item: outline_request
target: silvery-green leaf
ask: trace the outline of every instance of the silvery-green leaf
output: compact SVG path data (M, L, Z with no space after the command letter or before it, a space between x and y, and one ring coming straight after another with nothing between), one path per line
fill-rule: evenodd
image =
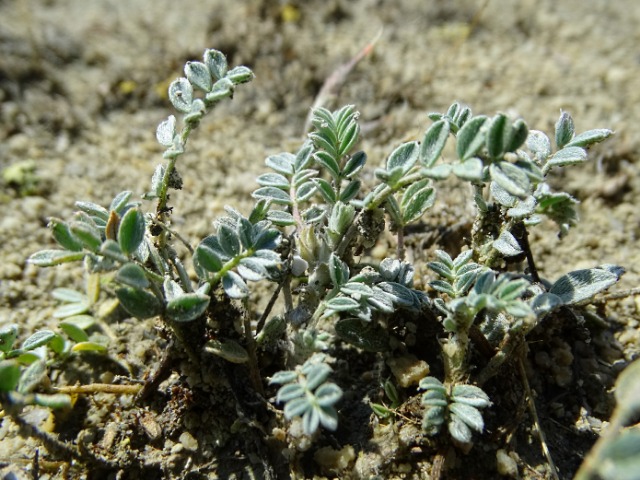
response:
M507 211L507 217L518 219L521 219L527 217L536 211L537 204L536 200L533 196L529 196L522 200L518 201L515 206Z
M486 139L487 152L491 158L496 159L500 157L507 151L506 148L511 139L511 124L508 118L505 114L499 113L489 122Z
M434 435L439 432L441 426L445 420L445 408L440 406L434 406L426 409L424 413L422 427L428 435Z
M297 383L290 383L285 385L278 390L276 398L276 402L287 402L299 397L303 396L306 392L304 387Z
M540 317L541 315L546 314L550 312L563 305L562 299L558 296L551 293L545 292L540 294L533 298L531 302L531 306L536 315Z
M422 176L435 180L445 180L450 174L452 170L451 164L439 164L428 168L421 168L420 172Z
M291 205L293 203L289 195L289 194L278 188L274 187L261 187L253 192L252 196L257 199L263 199L269 201L273 204L287 205Z
M474 407L467 404L455 402L448 406L453 415L459 418L469 427L478 432L482 432L484 428L484 422L481 413Z
M355 144L357 142L360 130L360 127L357 121L353 120L347 123L345 130L340 132L340 147L337 153L339 156L343 156L347 154Z
M418 159L420 148L418 142L408 142L396 148L389 157L386 163L386 170L390 172L399 167L403 175L411 169Z
M452 281L455 277L455 276L452 270L444 264L440 262L428 262L426 266L435 272L440 276L447 279Z
M197 271L200 270L196 267L202 267L207 272L216 272L220 270L223 264L219 256L215 250L203 243L200 243L196 248L193 259ZM202 271L203 275L198 274L200 278L206 277L206 273Z
M503 309L510 315L516 318L530 318L535 317L535 313L530 306L524 302L520 301L514 301L508 303Z
M37 348L50 342L56 335L53 331L44 329L37 331L25 340L22 345L22 350L33 350Z
M14 360L2 360L0 363L0 392L10 392L15 390L20 380L20 365Z
M435 249L434 254L440 262L450 269L453 270L455 266L454 262L450 256L445 251L441 250L436 250Z
M559 119L555 125L555 137L557 148L561 149L571 141L574 136L575 129L573 120L570 114L561 110L561 114Z
M616 436L606 443L601 453L601 460L594 464L597 475L589 476L584 478L596 478L606 480L637 480L640 469L640 431L636 428L629 428L622 431Z
M372 306L376 310L387 313L393 313L394 309L393 300L391 296L376 286L374 289L374 295L366 299L368 304ZM365 314L365 317L360 317L368 321L370 319Z
M124 215L120 222L118 230L118 242L123 253L127 255L130 255L138 249L144 238L146 225L145 224L144 214L137 208L130 208Z
M170 84L168 91L169 99L176 110L182 113L188 113L191 108L191 104L193 100L193 88L187 79L181 77Z
M125 310L131 315L140 319L144 319L153 317L162 313L163 306L155 295L145 290L129 287L116 288L116 296Z
M226 75L228 66L226 56L221 52L217 50L211 49L207 49L204 54L204 62L213 77L218 80L222 78Z
M456 384L452 390L452 398L457 403L466 404L478 408L483 408L492 404L487 394L477 386L464 384Z
M129 258L123 253L119 245L115 240L107 239L101 246L100 250L100 254L116 262L126 263L129 262Z
M497 163L492 163L489 167L491 178L495 182L510 194L523 198L527 197L530 193L530 182L526 173L516 166L506 161L501 161Z
M230 257L234 257L241 252L241 244L240 239L236 231L228 226L223 224L220 224L217 232L218 240L223 251Z
M463 266L469 265L469 261L472 259L474 251L470 249L461 252L453 261L453 265L458 273Z
M83 329L79 328L76 324L69 322L64 321L59 324L60 329L70 338L75 342L85 342L89 340L89 336Z
M57 243L66 250L73 251L81 251L83 247L82 243L72 233L68 224L61 220L54 218L50 219L48 227L52 230L52 234Z
M423 390L435 390L442 393L442 394L446 394L446 389L442 382L436 378L431 376L427 376L420 380L419 384L419 388Z
M508 141L505 145L505 152L513 152L523 145L527 138L528 134L528 127L525 122L521 119L517 119L511 126L511 130L510 137Z
M316 163L325 168L334 180L338 180L340 176L340 168L335 158L331 153L324 151L319 151L314 154L314 159Z
M312 178L316 177L320 173L314 169L304 169L302 170L296 170L296 172L293 176L291 182L295 188L299 188L302 185L306 183Z
M268 277L268 273L266 269L262 263L252 258L251 257L241 259L240 264L236 267L237 271L245 280L250 281L258 281Z
M419 158L422 165L428 168L432 167L440 156L448 138L450 131L450 123L445 120L440 120L431 125L431 127L426 132L421 145Z
M222 284L226 294L232 298L243 298L249 295L249 288L239 275L233 271L229 271L223 276L222 280Z
M456 147L458 157L462 162L476 155L485 143L485 125L489 118L485 116L477 116L467 121L457 134Z
M516 166L526 173L530 180L534 184L538 184L544 181L544 175L541 168L529 158L527 154L523 150L518 150L516 154L518 156L518 160L515 163Z
M500 284L496 289L496 295L502 300L510 301L515 300L521 297L530 286L530 282L523 278L519 279L510 279ZM506 277L502 275L501 279Z
M81 314L83 315L78 315L66 318L63 323L72 324L76 326L81 329L85 330L91 327L96 324L96 320L92 315L87 315Z
M541 131L531 130L529 133L526 144L530 151L533 153L535 162L540 166L551 154L551 144L547 135Z
M401 204L405 224L420 218L425 211L432 206L435 199L435 190L431 187L429 187L429 180L423 180L411 184L405 191L403 194Z
M166 277L163 283L163 288L166 300L170 301L183 295L184 295L184 291L180 284L168 277Z
M281 238L280 232L277 230L272 228L268 228L255 235L253 244L253 248L256 249L255 255L262 256L262 252L266 250L272 250L276 248L280 242ZM273 252L264 255L271 255L271 258L275 258L279 256L277 254L273 256ZM276 261L279 263L279 260Z
M265 164L277 172L286 175L291 175L294 173L293 169L293 165L295 161L296 157L290 153L285 152L273 155L266 157Z
M456 297L456 293L452 285L447 282L440 280L435 280L428 283L434 289L443 293L445 293L452 297Z
M592 129L575 136L572 140L565 145L565 147L579 147L586 148L594 144L599 143L610 137L613 133L613 131L606 129Z
M469 158L461 162L457 162L452 165L452 172L458 177L462 179L474 182L480 182L483 178L483 162L478 158L472 157L474 158Z
M233 363L245 363L249 361L249 355L245 349L239 343L232 340L217 340L209 340L204 346L204 351L211 353L225 359L227 361Z
M95 253L97 253L102 243L100 232L96 226L91 224L80 221L74 221L70 223L70 229L74 237L78 238L85 248Z
M523 252L518 242L513 235L509 231L505 231L492 244L493 248L497 250L503 257L510 257L518 255Z
M208 67L204 63L200 62L188 61L185 65L184 72L189 82L194 86L207 93L211 88L213 83L211 74Z
M312 407L304 413L303 418L303 430L306 435L312 435L318 429L320 422L320 415L318 410L314 406L310 406Z
M496 182L491 182L490 187L490 191L492 195L496 202L505 207L514 207L519 199L517 196L512 195L508 192Z
M421 396L421 405L429 407L447 407L448 403L446 395L436 390L428 390Z
M261 262L267 268L278 265L281 261L281 258L279 254L271 250L264 249L260 249L255 252L251 258L255 261Z
M361 186L361 180L352 180L343 190L340 195L339 200L340 202L347 203L351 201L352 199L356 197L360 190Z
M326 381L332 371L331 367L325 363L314 363L305 365L302 372L306 374L306 388L312 391L319 387L322 383Z
M337 255L332 253L329 260L329 269L331 280L334 286L338 287L344 284L348 281L349 277L349 268Z
M256 182L261 186L267 186L274 187L282 189L289 189L290 187L289 181L284 175L277 173L267 173L261 175L257 177Z
M314 179L312 179L303 183L297 187L296 194L296 200L299 202L307 201L316 193L317 189L316 185L313 182Z
M82 302L89 303L86 295L78 291L72 289L66 288L55 288L51 293L52 297L58 300L65 302L72 303L77 303Z
M6 353L12 349L14 341L17 337L18 333L18 324L10 324L4 326L0 328L0 351Z
M471 430L467 424L455 414L452 414L449 420L448 427L449 432L454 439L459 442L464 443L470 443L472 440L472 434Z
M343 394L342 390L336 385L332 383L327 382L318 387L314 393L316 397L318 404L322 407L331 407L341 399Z
M309 401L306 397L299 397L301 398L296 398L286 403L284 409L284 415L287 420L291 420L292 418L300 416L304 414L309 410L313 408Z
M315 410L319 416L319 420L323 427L331 431L336 431L338 424L338 415L336 409L332 407L327 407L321 406Z
M225 98L231 97L233 93L234 89L234 84L228 77L223 77L215 82L209 92L205 94L204 99L206 105L210 106L216 103Z
M637 414L640 410L640 360L635 360L622 371L618 377L615 384L615 390L614 394L618 405L618 409L627 411L624 417L630 417Z
M309 168L313 160L312 156L313 150L313 146L311 142L307 140L296 154L294 164L294 171L299 172Z
M355 298L364 297L366 298L374 294L372 288L365 284L360 282L349 282L341 286L340 291L344 294Z
M22 374L19 382L17 386L17 391L23 395L31 392L42 382L46 375L46 366L45 362L40 360L33 363L26 368Z
M268 384L286 384L297 380L298 374L294 371L279 371L272 376Z
M290 213L283 210L270 210L267 216L270 222L280 227L286 227L290 225L295 225L296 221Z
M592 298L597 294L605 290L617 282L625 271L620 267L603 265L595 268L574 271L559 278L550 288L549 292L558 296L564 304L575 304Z
M286 226L295 225L295 220L293 216L288 212L280 210L270 210L267 215L267 217L274 225L281 226Z
M340 320L335 324L336 335L341 339L367 352L381 352L389 350L389 339L388 335L384 329L376 325L365 323L359 319L355 318Z
M363 169L366 163L367 157L364 151L358 151L351 156L347 161L342 171L342 174L345 178L350 179Z
M162 186L162 181L164 176L165 170L165 165L159 164L155 169L151 181L151 193L157 198L160 194Z
M176 118L173 114L165 120L160 123L157 128L156 133L156 137L158 142L162 145L166 147L171 147L173 144L173 140L176 133Z
M316 190L321 194L325 201L331 204L336 203L337 199L336 193L332 185L327 180L319 178L315 178L311 180L315 186Z
M172 321L181 323L182 322L190 322L200 317L205 313L210 301L209 296L196 293L188 293L174 298L168 302L166 312L167 317Z
M479 270L473 270L460 275L456 279L453 286L457 296L465 294L474 282L476 280Z
M92 202L88 202L76 201L75 206L80 210L93 217L99 218L106 222L109 216L109 211L103 207Z
M543 169L543 173L547 173L552 167L572 165L581 163L587 160L587 151L580 147L568 146L557 152L549 158Z
M248 67L244 66L237 66L227 72L226 77L230 80L236 85L248 82L252 80L254 76L252 71Z
M356 310L360 308L359 302L349 297L339 297L335 297L324 302L329 314L334 312L347 311L351 311Z
M398 283L392 282L382 282L376 286L388 294L393 298L393 302L399 305L407 307L414 305L415 301L415 297L410 289Z
M56 308L53 313L53 318L65 318L71 316L82 314L88 311L90 307L89 304L88 299L85 298L84 300L76 303L69 303Z

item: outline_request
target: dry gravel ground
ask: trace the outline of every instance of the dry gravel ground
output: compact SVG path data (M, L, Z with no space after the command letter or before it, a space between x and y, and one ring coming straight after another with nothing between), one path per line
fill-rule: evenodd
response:
M83 279L76 268L38 269L24 262L33 251L53 245L45 226L49 216L68 217L77 198L105 204L123 188L142 193L162 152L154 137L156 124L170 113L165 89L187 59L198 59L206 46L227 52L231 64L246 64L254 70L257 79L203 122L181 163L185 189L174 195L175 226L193 242L211 232L211 223L226 203L246 212L266 155L298 148L307 111L326 76L383 30L373 53L359 64L329 108L352 102L358 107L365 130L361 148L368 152L370 165L377 167L400 141L420 138L428 123L426 112L444 110L454 99L466 102L478 113L504 112L525 118L531 127L550 132L561 108L575 116L578 131L604 126L616 131L615 137L591 152L591 162L552 177L551 183L581 199L581 223L562 242L550 223L532 230L531 243L542 274L551 280L570 270L608 263L626 266L627 272L617 289L637 287L640 270L639 166L640 136L633 131L640 117L640 4L634 0L522 0L461 1L405 0L244 1L200 0L166 1L0 0L0 169L19 166L32 168L33 184L3 181L0 193L0 323L18 322L23 336L39 327L55 328L53 286L80 287ZM530 372L549 446L563 478L570 478L611 412L611 396L605 392L622 365L638 355L640 301L632 297L607 304L608 330L588 333L562 325L542 335L530 356ZM200 478L262 476L255 452L234 451L241 444L226 430L204 432L197 427L209 413L183 405L173 391L174 409L146 423L139 416L154 418L149 408L133 409L129 399L103 396L83 400L75 418L56 418L56 429L69 441L98 442L115 459L118 447L138 454L141 478L177 477ZM503 394L489 429L469 455L450 455L450 478L496 478L495 451L503 447L518 460L519 476L544 479L550 475L526 411L511 425L517 403ZM120 340L111 345L109 363L98 358L76 359L52 380L62 384L79 380L86 382L108 378L126 363L139 377L157 362L163 344L152 324L123 319L111 325ZM432 458L418 450L412 455L385 439L390 433L377 430L377 450L350 437L359 460L341 472L324 471L328 476L367 478L377 472L388 478L427 478ZM468 191L444 184L435 206L423 223L426 233L454 224L472 214ZM15 425L5 418L0 423L0 464L26 479L37 443L17 437ZM164 430L160 439L136 434L128 445L121 441L129 426L152 425L160 419ZM64 478L56 463L42 464L40 478ZM323 472L312 460L301 467L306 476ZM519 398L518 378L504 378L515 396ZM414 249L416 261L429 257L430 251ZM82 470L73 468L69 475L81 479ZM122 443L106 442L109 434Z

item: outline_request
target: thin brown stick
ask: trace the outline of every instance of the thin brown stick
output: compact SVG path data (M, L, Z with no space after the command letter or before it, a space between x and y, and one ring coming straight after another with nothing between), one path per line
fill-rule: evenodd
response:
M65 386L53 388L54 393L77 394L87 394L106 393L120 395L137 395L142 388L142 385L125 385L103 384L96 383L95 384L72 386Z
M554 480L559 480L558 473L546 440L546 437L540 423L531 388L530 387L523 360L524 354L524 345L521 349L521 354L518 359L518 365L523 384L528 401L529 410L534 422L534 425L540 441L543 453L550 467L551 475Z
M304 129L305 134L310 130L311 122L313 114L313 110L323 106L331 96L335 95L346 81L348 75L360 61L373 51L375 44L382 35L383 29L380 29L376 36L367 45L348 61L342 64L334 70L324 82L316 97L305 122Z

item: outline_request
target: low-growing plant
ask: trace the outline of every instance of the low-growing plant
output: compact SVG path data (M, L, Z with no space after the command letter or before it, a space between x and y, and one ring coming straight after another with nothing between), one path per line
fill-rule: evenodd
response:
M312 131L297 152L271 155L264 162L270 171L257 177L254 206L246 215L231 207L214 224L214 232L193 248L173 229L169 192L183 188L178 162L193 131L218 102L232 96L237 86L253 80L252 71L242 66L229 69L223 53L207 49L202 62L187 62L183 76L169 86L169 99L182 118L171 115L159 125L155 136L164 149L164 161L154 170L149 191L138 202L128 190L117 195L106 207L88 201L76 202L77 211L70 220L51 219L50 228L60 248L33 253L29 262L43 267L81 261L89 274L108 278L121 305L134 318L160 317L190 361L199 367L212 355L223 361L246 365L255 393L284 407L284 418L276 416L282 427L301 420L303 431L288 436L293 447L301 449L302 437L317 441L322 429L339 430L347 373L335 367L342 347L394 357L407 349L393 328L399 314L411 317L419 330L430 320L439 322L443 377L427 376L418 382L422 395L424 435L451 439L466 449L484 428L483 410L491 407L491 399L481 388L516 352L536 326L562 308L580 308L618 281L624 269L609 265L569 272L552 283L539 276L527 236L528 229L542 224L544 216L556 222L562 236L578 221L577 199L565 192L555 192L546 180L553 170L587 161L587 148L608 138L613 132L600 128L576 135L571 115L563 111L555 127L555 150L548 136L501 112L494 116L474 115L469 107L454 102L446 113L429 114L432 123L420 141L410 141L397 146L369 181L364 174L368 155L355 149L360 137L359 114L351 104L334 111L320 107L312 110ZM476 212L467 248L455 258L440 250L426 266L438 276L431 279L429 291L414 285L414 276L424 268L406 261L405 228L420 221L435 202L437 183L451 176L469 185ZM393 421L402 399L418 395L409 387L400 395L392 382L384 383L391 405L371 404L377 414ZM396 236L396 251L380 262L373 262L366 254L388 231ZM252 300L253 282L273 283L271 301L261 313ZM471 347L479 342L493 350L484 368L470 368ZM67 290L57 291L71 313L79 314L85 298ZM233 300L239 304L237 323L217 322L220 308ZM19 384L17 367L3 365L3 389L12 390ZM446 143L455 141L453 160L443 159ZM192 259L178 255L174 242L184 243ZM271 362L267 368L262 358L268 355Z

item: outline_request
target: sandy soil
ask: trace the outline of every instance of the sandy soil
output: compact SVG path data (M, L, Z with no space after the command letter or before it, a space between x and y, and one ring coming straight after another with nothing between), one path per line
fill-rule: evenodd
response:
M162 151L155 138L155 126L172 111L164 93L186 60L199 59L205 47L213 47L228 53L230 64L246 64L254 70L257 79L205 120L181 162L184 190L174 196L175 226L194 243L211 231L211 222L228 203L245 212L251 204L250 194L267 155L297 148L303 136L302 125L320 86L329 74L383 30L373 53L358 65L330 107L355 103L366 127L362 146L376 167L400 141L420 138L428 123L426 113L445 110L454 99L466 102L478 113L501 111L524 116L530 127L551 132L561 108L575 116L578 131L599 127L613 128L616 137L591 151L591 162L550 180L581 200L581 224L560 242L549 223L532 230L531 243L542 274L551 280L570 270L608 263L626 266L627 272L617 289L638 287L640 218L637 213L640 185L638 166L640 137L632 132L640 114L640 4L633 0L508 1L338 0L297 2L196 0L172 1L0 0L0 169L21 165L32 168L32 184L3 183L0 193L0 323L18 322L23 336L40 327L55 328L53 286L82 287L82 278L77 268L38 269L24 263L31 252L54 245L45 226L49 216L67 217L77 199L106 204L121 190L145 191ZM562 478L570 478L610 411L610 397L605 394L621 364L639 355L639 302L632 297L608 304L609 329L595 336L597 359L609 366L598 393L603 400L582 407L565 400L572 387L539 383L541 416ZM212 478L221 464L239 478L250 478L253 458L225 449L234 461L217 458L213 445L235 445L224 434L200 432L187 414L165 432L166 438L131 447L155 469L148 472L192 478ZM541 479L549 474L526 415L519 443L507 446L486 440L487 458L458 456L454 477L495 478L495 449L506 448L519 458L520 475ZM112 327L122 342L111 347L110 356L127 363L139 377L158 360L159 350L153 325L123 319ZM425 223L425 230L451 225L472 212L467 192L445 185ZM10 422L3 420L0 429L0 463L24 476L34 452L34 442L18 439ZM115 421L113 399L100 397L86 402L87 423L100 438ZM384 475L420 479L430 459L409 456ZM87 381L116 370L92 358L79 379ZM213 450L195 455L181 434L187 431ZM115 400L118 412L127 412L129 399ZM62 478L53 466L39 478ZM66 430L71 441L83 427ZM550 350L567 345L566 334ZM480 466L472 471L463 467L468 460Z

